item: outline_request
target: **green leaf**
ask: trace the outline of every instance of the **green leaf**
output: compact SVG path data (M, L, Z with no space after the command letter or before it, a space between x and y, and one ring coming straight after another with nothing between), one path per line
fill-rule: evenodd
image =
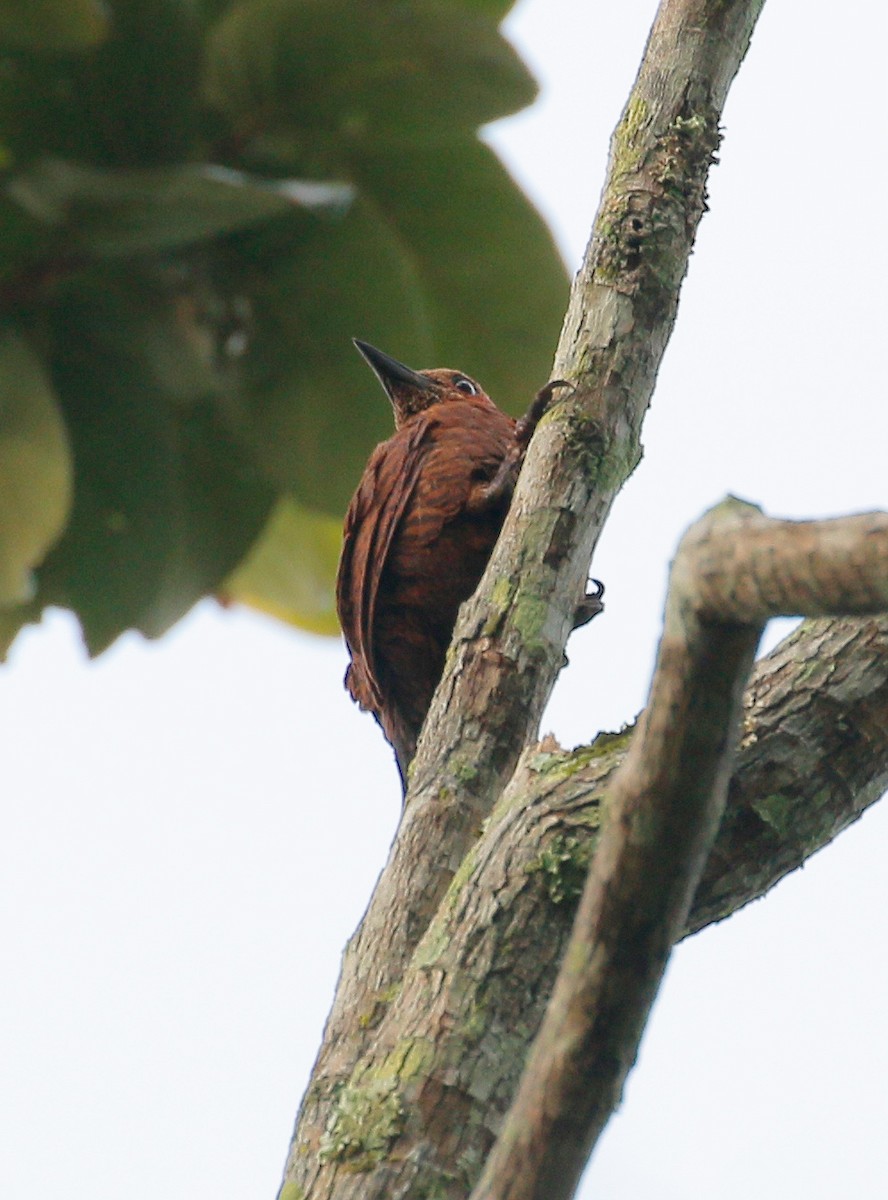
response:
M223 396L213 389L217 381L187 303L167 294L149 278L130 279L106 273L85 279L72 287L54 313L54 375L73 440L77 483L74 508L68 530L39 573L40 601L72 607L79 615L90 651L97 654L125 629L133 627L157 637L226 576L243 557L264 524L274 498L239 451L228 431Z
M72 493L72 462L65 425L44 367L22 335L10 328L0 330L0 534L0 607L23 604L33 596L34 587L32 572L60 536L69 518Z
M46 52L75 52L84 50L96 45L106 36L109 26L109 8L100 0L0 0L0 45Z
M426 361L434 346L426 318L423 282L408 250L371 204L359 200L340 224L279 222L237 240L240 259L251 265L235 286L250 297L253 316L249 343L240 365L239 434L261 472L280 490L293 492L307 506L341 518L369 448L392 432L391 407L351 345L352 336L362 336Z
M61 228L76 247L99 256L113 257L149 251L165 251L265 220L296 208L342 212L353 194L347 185L296 181L269 181L227 168L198 164L139 170L99 170L56 159L42 159L9 179L6 193L34 218Z
M340 517L374 444L392 434L392 414L387 399L351 346L351 336L363 337L417 368L452 365L479 379L502 407L521 412L547 378L568 291L567 277L545 225L488 147L467 138L456 146L370 157L354 164L360 198L340 225L302 227L299 233L283 222L237 242L243 256L255 264L242 286L252 297L255 321L251 344L243 362L241 433L264 474L308 506Z
M107 35L92 52L75 56L39 54L36 49L3 56L3 69L0 73L0 139L18 165L48 154L99 165L139 167L168 164L195 156L201 135L198 86L202 48L202 32L195 0L114 0L102 6L111 18Z
M42 610L38 603L32 601L22 605L14 605L10 607L0 607L0 663L5 663L10 650L19 634L26 625L36 623L40 621Z
M205 63L204 94L209 104L228 116L243 139L253 139L260 148L264 137L287 131L302 144L307 161L327 145L364 145L381 141L400 144L438 142L517 110L532 101L537 87L515 51L497 31L495 20L441 3L409 3L404 0L383 0L360 6L348 0L247 0L231 8L211 33Z
M515 414L523 412L540 386L548 379L569 291L568 276L548 227L490 148L474 140L461 144L355 156L351 165L359 190L372 196L380 214L408 249L422 279L427 318L433 334L437 362L420 365L454 365L477 377L500 406Z
M0 288L20 274L27 264L47 255L52 245L52 235L45 225L23 211L21 207L0 191ZM20 309L22 297L14 286L10 295L0 294L0 306Z
M91 121L85 119L82 109L82 96L77 85L80 66L68 59L28 54L10 54L3 57L3 69L0 73L0 140L4 148L4 168L19 166L44 153L92 157L96 153L94 128Z
M339 627L334 601L334 587L341 542L341 522L303 507L290 498L284 498L275 507L265 529L245 560L220 588L221 598L227 601L240 602L301 628L320 634L337 634Z
M332 592L342 512L373 445L393 429L389 404L351 345L352 335L366 338L415 366L453 365L478 376L503 407L520 410L546 376L567 291L564 269L541 221L492 153L474 138L477 126L528 103L536 90L531 77L496 27L508 0L372 0L108 0L111 27L89 52L43 53L36 39L5 54L0 79L0 225L2 304L28 317L35 344L45 348L74 449L77 485L70 525L39 568L37 602L7 609L0 641L49 602L76 609L94 653L130 626L156 636L207 591L220 591L317 630L333 630ZM356 200L337 222L304 211L342 207L344 192L330 178L354 184ZM226 172L199 163L210 156L242 170Z
M448 6L476 13L482 13L499 21L515 6L515 0L443 0Z
M193 0L113 0L113 32L91 60L84 60L75 79L77 103L83 119L93 127L99 162L117 166L147 166L167 164L194 156L200 130L198 85L202 48L202 31L198 7Z

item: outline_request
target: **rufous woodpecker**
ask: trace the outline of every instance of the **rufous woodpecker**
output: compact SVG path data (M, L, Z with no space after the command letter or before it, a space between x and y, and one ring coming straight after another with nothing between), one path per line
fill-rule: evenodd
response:
M402 785L436 686L440 679L460 604L475 592L502 526L528 443L555 390L567 385L555 380L539 392L525 416L517 421L499 410L477 382L459 370L440 368L418 372L357 338L354 343L385 389L394 410L395 433L372 453L347 512L336 589L337 610L351 659L345 678L345 687L363 710L372 712L394 749ZM582 598L574 623L580 625L602 610L603 587L597 583L597 591Z

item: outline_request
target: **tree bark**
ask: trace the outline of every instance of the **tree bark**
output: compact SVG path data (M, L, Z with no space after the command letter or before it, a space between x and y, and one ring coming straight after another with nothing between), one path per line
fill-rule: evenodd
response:
M602 794L624 753L628 735L607 737L568 755L547 742L518 758L533 736L560 665L571 616L595 543L614 496L638 460L640 429L671 328L697 225L705 207L705 178L719 140L718 121L730 81L743 58L763 0L664 0L636 84L612 142L608 178L584 265L575 285L553 373L574 382L577 390L543 421L531 445L507 523L478 591L461 612L446 670L418 746L402 823L365 918L346 951L337 995L290 1149L280 1200L328 1197L466 1197L477 1181L509 1105L552 987L597 835ZM757 673L745 702L740 755L725 819L687 920L696 929L759 894L858 815L888 777L888 677L869 656L885 648L888 626L878 623L816 623L793 637ZM836 705L859 737L858 754L849 758L831 744ZM841 646L843 664L834 671L801 658L813 647L823 654ZM799 770L786 757L791 736L802 738Z
M477 593L462 609L442 682L436 692L411 769L405 813L362 925L346 949L341 978L315 1072L316 1080L346 1078L361 1052L364 1034L354 1023L354 1007L365 1013L394 986L537 725L558 673L578 596L582 593L591 553L614 497L639 460L641 424L675 317L679 291L705 202L705 179L719 141L718 120L730 83L744 55L763 0L663 0L638 77L612 141L607 182L583 268L575 284L556 361L556 376L574 382L576 391L543 420L532 441L506 524ZM313 1106L302 1111L300 1125L322 1118Z
M488 824L458 874L399 986L354 1017L366 1036L364 1055L349 1076L328 1082L315 1075L305 1102L324 1116L296 1132L315 1136L294 1143L292 1173L281 1200L314 1197L468 1196L480 1173L518 1084L528 1049L539 1027L567 941L615 774L625 758L633 733L628 729L567 752L548 739L528 749ZM888 784L888 618L808 620L756 666L744 696L741 732L725 813L688 917L686 933L695 932L762 895L859 817Z
M732 499L713 510L684 537L672 567L663 634L649 700L609 794L607 819L587 878L577 916L555 987L516 1098L471 1200L570 1200L594 1143L618 1103L671 950L685 926L689 908L722 817L739 724L741 696L764 623L770 615L835 608L858 613L888 609L888 516L876 514L823 522L768 521L753 507Z

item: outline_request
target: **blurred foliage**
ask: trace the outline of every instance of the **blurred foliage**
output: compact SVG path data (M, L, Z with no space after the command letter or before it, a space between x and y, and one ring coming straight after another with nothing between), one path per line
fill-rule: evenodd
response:
M476 375L503 405L518 411L545 377L566 296L565 273L545 226L491 151L476 138L479 126L529 104L536 85L497 27L511 0L0 0L0 650L49 603L77 612L90 650L96 654L128 627L158 636L205 594L246 602L318 632L335 631L332 596L342 514L371 447L392 432L389 407L349 342L357 334L418 367L450 364Z

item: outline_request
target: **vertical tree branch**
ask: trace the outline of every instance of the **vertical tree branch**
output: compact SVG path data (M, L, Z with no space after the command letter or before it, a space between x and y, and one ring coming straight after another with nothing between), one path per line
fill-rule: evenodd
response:
M729 86L743 58L763 0L663 0L635 84L612 141L607 180L584 264L575 284L556 360L556 374L575 382L576 392L544 419L533 440L505 528L476 595L462 608L445 674L432 705L412 770L404 818L362 925L347 948L337 994L291 1147L284 1180L310 1180L335 1093L361 1055L376 1006L385 1003L529 739L533 736L560 667L575 605L582 590L591 554L615 494L638 461L640 429L677 310L679 292L705 202L705 181L719 141L718 123Z

